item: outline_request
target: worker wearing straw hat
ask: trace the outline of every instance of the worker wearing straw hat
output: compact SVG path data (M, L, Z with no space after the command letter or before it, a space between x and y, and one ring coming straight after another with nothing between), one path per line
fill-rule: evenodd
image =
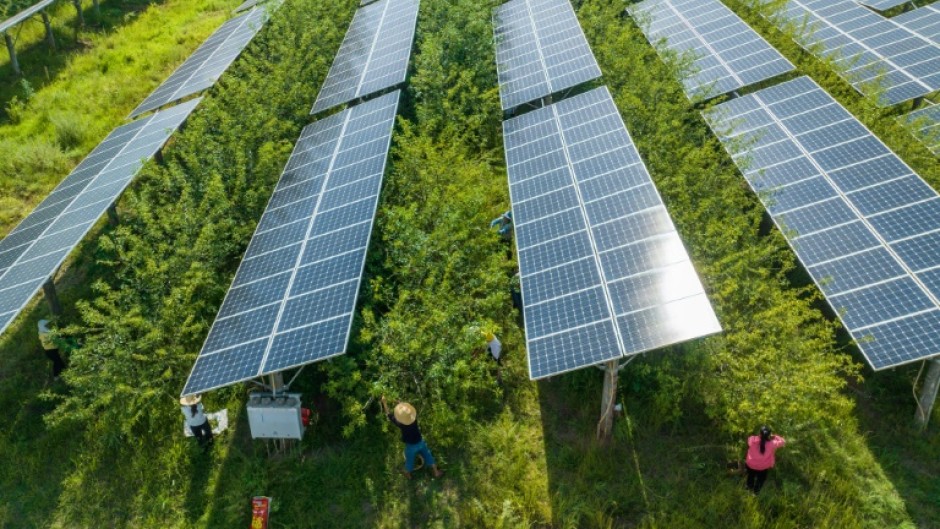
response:
M213 442L213 437L212 429L203 407L200 395L183 396L180 400L181 409L185 418L186 424L204 449Z
M420 454L427 465L431 467L434 477L440 477L444 474L437 466L432 454L422 437L417 422L417 413L414 407L408 403L402 402L396 405L393 412L389 412L385 397L382 395L381 402L384 412L390 421L401 430L401 438L405 445L405 476L410 480L415 466L415 459Z

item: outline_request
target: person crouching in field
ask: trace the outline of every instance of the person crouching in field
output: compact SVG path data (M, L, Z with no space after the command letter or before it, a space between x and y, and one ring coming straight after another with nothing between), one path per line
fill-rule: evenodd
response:
M415 466L415 459L420 453L426 465L430 466L435 477L440 477L444 474L438 467L430 451L422 437L416 419L416 410L410 404L402 402L396 405L393 412L389 412L385 397L381 396L381 403L384 411L390 422L401 430L401 438L405 445L405 476L410 480Z
M786 440L782 436L773 435L768 426L762 426L759 436L749 436L748 441L748 449L746 459L747 478L746 483L747 489L755 494L759 493L765 481L769 471L775 464L775 451L786 444Z

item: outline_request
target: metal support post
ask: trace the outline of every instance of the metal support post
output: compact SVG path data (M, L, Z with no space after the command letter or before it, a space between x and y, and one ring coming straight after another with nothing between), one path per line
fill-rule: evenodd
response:
M932 411L940 386L940 358L934 358L927 361L929 365L926 377L923 384L918 400L918 408L915 417L916 421L922 428L926 428L930 418Z
M41 16L45 27L47 44L54 50L56 50L56 44L52 28L50 19L46 11L42 11Z
M77 12L77 30L83 28L85 24L83 13L81 0L73 0L73 4Z
M52 314L57 316L62 314L62 310L57 295L53 278L51 276L43 285L43 289L45 297L49 305Z
M116 227L119 222L119 217L116 210L116 206L113 202L107 209L108 219L111 226Z
M4 33L4 38L10 58L12 70L17 75L21 75L21 71L16 54L13 38L7 33Z
M600 418L597 429L597 438L601 441L608 441L612 434L615 410L619 369L617 360L613 360L605 364Z

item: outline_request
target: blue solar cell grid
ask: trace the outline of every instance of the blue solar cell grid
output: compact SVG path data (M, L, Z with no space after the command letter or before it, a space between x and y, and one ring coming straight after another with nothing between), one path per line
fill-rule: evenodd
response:
M572 7L568 0L513 0L498 7L495 16L495 28L497 64L502 109L507 110L600 77L601 73Z
M940 319L940 283L936 282L940 268L940 196L828 94L808 77L802 77L717 106L705 115L764 204L873 368L883 369L940 354L940 326L927 324Z
M269 202L193 368L182 394L195 394L342 354L346 347L380 190L400 92L396 91L315 122L304 129Z
M892 21L901 25L910 31L930 40L934 43L940 45L940 8L936 5L927 5L922 7L915 9L892 18Z
M46 280L52 277L57 269L97 221L124 191L145 161L152 157L199 103L200 99L196 99L117 128L74 169L37 208L0 242L0 334L25 306Z
M833 60L837 72L862 94L878 95L880 104L888 106L926 95L940 88L940 46L892 19L887 19L859 5L854 0L789 0L782 11L771 18L781 25L790 25L801 32L796 41L806 49Z
M663 40L666 47L682 56L691 55L693 62L688 77L682 80L687 96L707 98L718 96L793 70L794 66L719 0L646 0L627 9L637 21L651 43L656 44Z
M228 21L217 30L162 84L131 113L131 118L173 102L211 87L247 46L267 19L265 8L260 7Z
M405 81L414 37L420 0L382 0L362 7L357 11L342 43L311 112L315 114L333 107L392 87Z
M537 379L718 332L720 328L689 257L605 86L504 122L504 133L516 242L519 254L530 376Z

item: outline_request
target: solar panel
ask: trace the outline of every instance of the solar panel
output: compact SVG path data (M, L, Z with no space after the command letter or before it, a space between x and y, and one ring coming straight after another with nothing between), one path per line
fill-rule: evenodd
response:
M716 106L706 117L794 250L873 368L883 369L940 354L940 196L844 108L808 77L801 77Z
M524 309L530 378L537 379L635 354L720 331L720 327L696 273L658 193L605 86L504 122L504 137Z
M199 98L117 128L82 161L53 191L40 205L0 242L0 334L25 306L46 280L53 276L58 267L98 220L123 192L146 160L153 156L199 103Z
M43 0L21 11L10 18L0 23L0 33L4 33L52 4L56 0Z
M184 388L183 395L198 393L343 354L347 343L379 195L400 92L396 91L336 114L305 127L261 219Z
M601 73L572 7L568 0L513 0L498 7L495 16L495 30L498 74L502 109L507 110L600 77Z
M419 0L382 0L362 7L357 11L342 43L311 112L315 114L333 107L392 87L405 81L412 47L419 4Z
M935 154L940 156L940 105L933 105L928 107L912 112L901 118L906 121L908 125L913 127L916 132L916 136Z
M266 2L268 0L246 0L236 8L233 12L239 12L247 10L259 4Z
M879 94L881 104L888 106L926 95L940 88L940 47L900 25L892 19L887 19L860 6L851 0L789 0L780 15L782 20L802 29L796 41L808 51L814 52L818 49L822 56L833 60L839 74L861 93L870 95ZM762 0L766 3L773 0Z
M680 54L691 54L694 59L692 76L682 80L688 97L715 97L793 70L793 65L734 13L718 0L647 0L628 8L629 13L637 19L648 40L655 45L664 38L666 47Z
M131 118L173 102L211 87L245 48L266 21L266 12L263 7L251 11L228 21L217 30L161 85L132 112Z
M911 2L911 0L855 0L857 3L879 11L885 11Z
M940 7L933 5L928 5L923 7L904 13L893 18L891 20L903 26L909 30L931 41L935 44L940 44Z

